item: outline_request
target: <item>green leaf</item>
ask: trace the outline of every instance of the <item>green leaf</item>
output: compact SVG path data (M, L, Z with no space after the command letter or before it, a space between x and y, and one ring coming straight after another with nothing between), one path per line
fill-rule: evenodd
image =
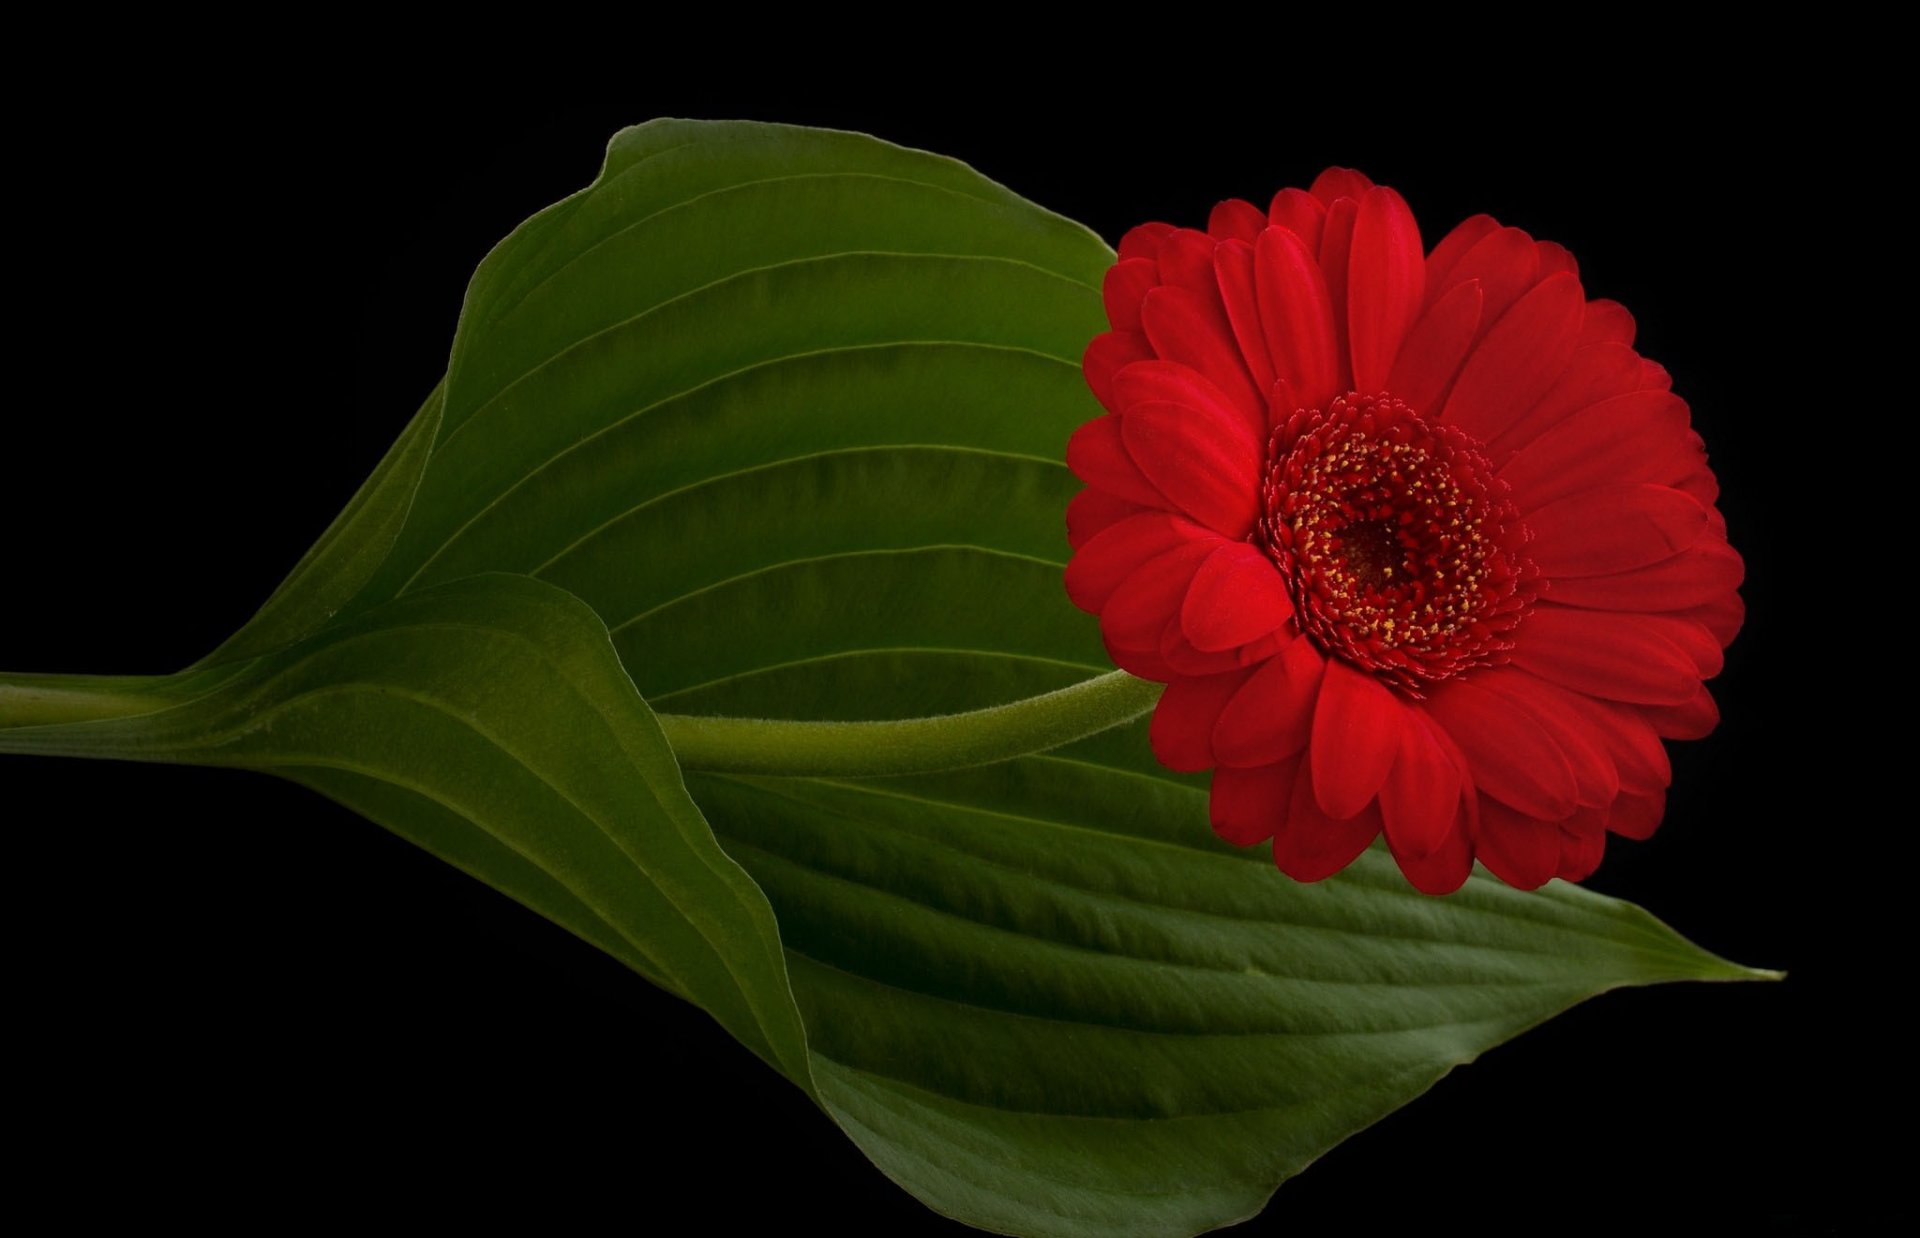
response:
M652 713L633 689L594 613L567 593L521 576L483 575L413 594L326 628L289 648L236 666L193 670L149 686L149 706L120 717L0 730L0 751L60 752L270 770L310 785L402 834L614 955L663 988L699 1004L753 1051L795 1079L807 1079L803 1033L788 990L776 924L758 887L716 845Z
M699 777L690 784L730 850L762 884L779 915L823 1100L883 1169L941 1211L992 1229L1066 1235L1191 1233L1253 1215L1276 1185L1337 1141L1417 1095L1449 1069L1593 993L1621 985L1746 974L1692 948L1638 909L1563 885L1526 895L1484 879L1444 902L1411 891L1381 851L1319 887L1278 881L1265 853L1235 852L1210 839L1201 792L1064 756L1030 758L964 775L857 785Z
M1042 1235L1188 1234L1251 1216L1285 1177L1485 1049L1587 997L1620 985L1758 975L1698 951L1639 909L1560 884L1522 894L1481 876L1446 900L1413 893L1378 852L1321 885L1299 886L1208 830L1203 781L1157 767L1139 722L996 764L891 778L768 776L766 762L715 757L745 727L778 755L785 722L907 720L914 733L1034 712L1034 698L1111 672L1094 623L1065 601L1063 508L1078 486L1061 462L1069 432L1097 411L1078 370L1082 348L1104 326L1098 284L1113 255L1097 238L949 160L854 135L769 125L662 121L619 134L595 185L533 218L491 253L470 285L445 384L350 514L245 632L200 670L159 684L0 682L0 747L267 766L309 783L488 881L701 1006L814 1098L888 1175L939 1211L991 1230ZM649 703L685 743L686 785ZM1009 714L940 717L1020 702Z

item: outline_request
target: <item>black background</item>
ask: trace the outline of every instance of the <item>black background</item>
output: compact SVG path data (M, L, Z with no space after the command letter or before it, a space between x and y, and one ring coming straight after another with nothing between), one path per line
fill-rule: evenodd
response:
M466 276L490 246L530 213L591 180L610 132L653 115L744 116L851 127L954 155L1109 238L1149 217L1198 224L1221 196L1266 197L1338 161L1403 191L1432 240L1479 209L1573 248L1591 294L1622 299L1640 320L1640 349L1671 369L1721 472L1733 541L1748 558L1750 619L1716 688L1726 721L1708 741L1677 746L1668 822L1651 843L1614 842L1593 887L1642 902L1709 949L1793 974L1783 985L1673 986L1607 995L1487 1055L1289 1183L1248 1234L1386 1229L1465 1209L1495 1229L1640 1225L1696 1216L1764 1230L1826 1229L1854 1207L1842 983L1822 942L1849 865L1868 862L1831 809L1825 747L1838 727L1799 695L1823 655L1802 611L1821 483L1809 480L1808 371L1831 383L1848 359L1794 360L1820 323L1817 211L1794 185L1818 160L1784 135L1792 98L1640 116L1612 101L1501 112L1501 100L1429 100L1417 109L1313 108L1276 90L1222 107L1179 91L1006 120L973 102L704 89L566 110L353 107L259 96L201 107L149 97L110 126L26 125L12 135L20 250L11 272L10 401L0 428L0 664L11 670L163 672L200 656L241 623L356 488L441 371ZM383 1214L576 1220L609 1208L644 1229L657 1210L695 1204L723 1228L822 1222L852 1233L960 1233L881 1178L799 1095L709 1023L567 935L345 811L292 786L245 774L6 758L0 772L13 901L10 1124L31 1135L47 1170L84 1164L159 1205L221 1211L221 1182L243 1181L306 1214Z

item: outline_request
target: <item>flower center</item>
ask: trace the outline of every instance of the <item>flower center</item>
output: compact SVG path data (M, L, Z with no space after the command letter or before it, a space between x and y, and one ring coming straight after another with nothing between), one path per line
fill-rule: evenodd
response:
M1514 630L1532 606L1537 570L1521 553L1529 535L1479 443L1453 427L1431 425L1391 395L1346 395L1321 410L1296 410L1275 428L1271 441L1258 537L1289 583L1299 625L1323 648L1419 697L1425 684L1506 659Z

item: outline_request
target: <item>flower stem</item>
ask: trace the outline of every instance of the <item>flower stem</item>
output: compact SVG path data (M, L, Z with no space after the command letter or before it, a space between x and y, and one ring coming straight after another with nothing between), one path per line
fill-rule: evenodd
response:
M827 722L659 714L657 718L684 769L777 776L857 777L921 773L983 765L1057 747L1141 717L1157 702L1162 686L1116 671L1053 692L964 713L890 721ZM185 672L175 676L129 677L0 674L0 752L194 761L197 743L190 718L170 727L159 715L212 689L225 674Z
M782 776L873 776L918 773L983 765L1057 747L1138 718L1152 708L1163 687L1117 670L1050 693L965 713L892 721L818 722L661 714L658 719L685 770Z

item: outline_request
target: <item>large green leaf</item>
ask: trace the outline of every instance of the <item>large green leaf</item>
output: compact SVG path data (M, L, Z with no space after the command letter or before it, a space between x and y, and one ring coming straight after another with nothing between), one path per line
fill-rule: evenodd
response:
M148 704L117 717L0 730L0 751L70 753L272 770L308 784L363 812L591 941L666 989L699 1004L753 1051L796 1079L807 1078L802 1032L788 994L776 925L756 885L716 846L650 709L638 698L591 610L564 592L523 577L489 574L409 595L258 659L148 683Z
M471 284L442 392L382 469L419 485L371 483L364 511L222 656L103 721L0 731L0 746L260 764L298 777L461 865L694 1001L813 1096L885 1172L939 1211L994 1230L1049 1235L1187 1234L1251 1215L1284 1177L1484 1049L1584 998L1620 984L1753 975L1698 951L1638 909L1561 884L1522 894L1482 877L1446 900L1414 894L1378 853L1315 887L1281 878L1263 853L1225 847L1206 827L1204 783L1157 767L1139 722L1001 764L888 778L808 778L693 771L682 782L651 712L806 720L917 719L1029 698L1110 671L1094 625L1062 593L1065 437L1093 413L1078 355L1102 323L1098 284L1113 256L1097 238L948 160L848 134L753 124L671 121L621 133L596 184L529 221L490 255ZM61 687L15 681L28 705Z

